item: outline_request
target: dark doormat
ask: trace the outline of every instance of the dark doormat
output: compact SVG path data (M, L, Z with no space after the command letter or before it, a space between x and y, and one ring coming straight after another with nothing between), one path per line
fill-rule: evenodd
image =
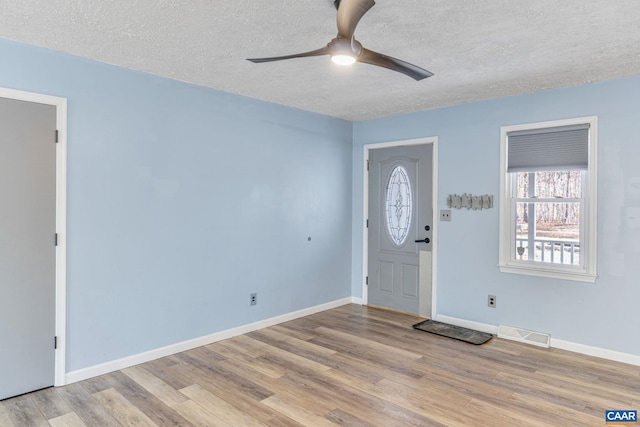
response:
M480 345L485 343L490 340L493 336L492 334L482 332L462 327L447 324L431 320L426 320L413 325L413 328L419 330L450 338L456 339L462 341L476 345Z

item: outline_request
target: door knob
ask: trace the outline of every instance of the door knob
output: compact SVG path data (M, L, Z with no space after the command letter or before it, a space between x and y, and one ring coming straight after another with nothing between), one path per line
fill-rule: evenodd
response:
M415 243L426 243L426 244L430 243L430 239L428 238L424 238L426 239L419 240L415 240Z

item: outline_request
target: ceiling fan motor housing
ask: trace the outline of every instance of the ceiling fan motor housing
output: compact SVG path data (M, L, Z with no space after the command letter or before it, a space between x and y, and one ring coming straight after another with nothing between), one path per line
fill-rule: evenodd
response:
M349 39L338 37L336 37L327 45L331 56L338 55L344 55L351 56L357 58L361 55L362 51L362 44L353 38Z

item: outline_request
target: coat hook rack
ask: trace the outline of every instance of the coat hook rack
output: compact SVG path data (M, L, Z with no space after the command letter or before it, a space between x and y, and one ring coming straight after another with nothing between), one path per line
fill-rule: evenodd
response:
M464 193L462 195L450 194L447 198L447 205L449 208L460 209L464 208L476 210L489 209L493 208L493 195L475 195Z

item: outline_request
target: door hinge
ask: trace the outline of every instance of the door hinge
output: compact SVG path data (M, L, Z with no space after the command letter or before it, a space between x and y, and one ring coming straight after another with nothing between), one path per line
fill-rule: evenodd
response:
M57 336L54 336L54 349L57 349L58 347L58 341Z
M57 130L55 130L55 143L58 143L59 141L59 131Z
M366 223L366 228L369 228L369 221L367 218Z
M370 277L366 276L366 284L368 287L369 283L369 278Z
M55 233L54 236L54 246L58 246L58 233Z
M370 169L370 162L369 160L365 161L367 162L367 171L371 170Z

